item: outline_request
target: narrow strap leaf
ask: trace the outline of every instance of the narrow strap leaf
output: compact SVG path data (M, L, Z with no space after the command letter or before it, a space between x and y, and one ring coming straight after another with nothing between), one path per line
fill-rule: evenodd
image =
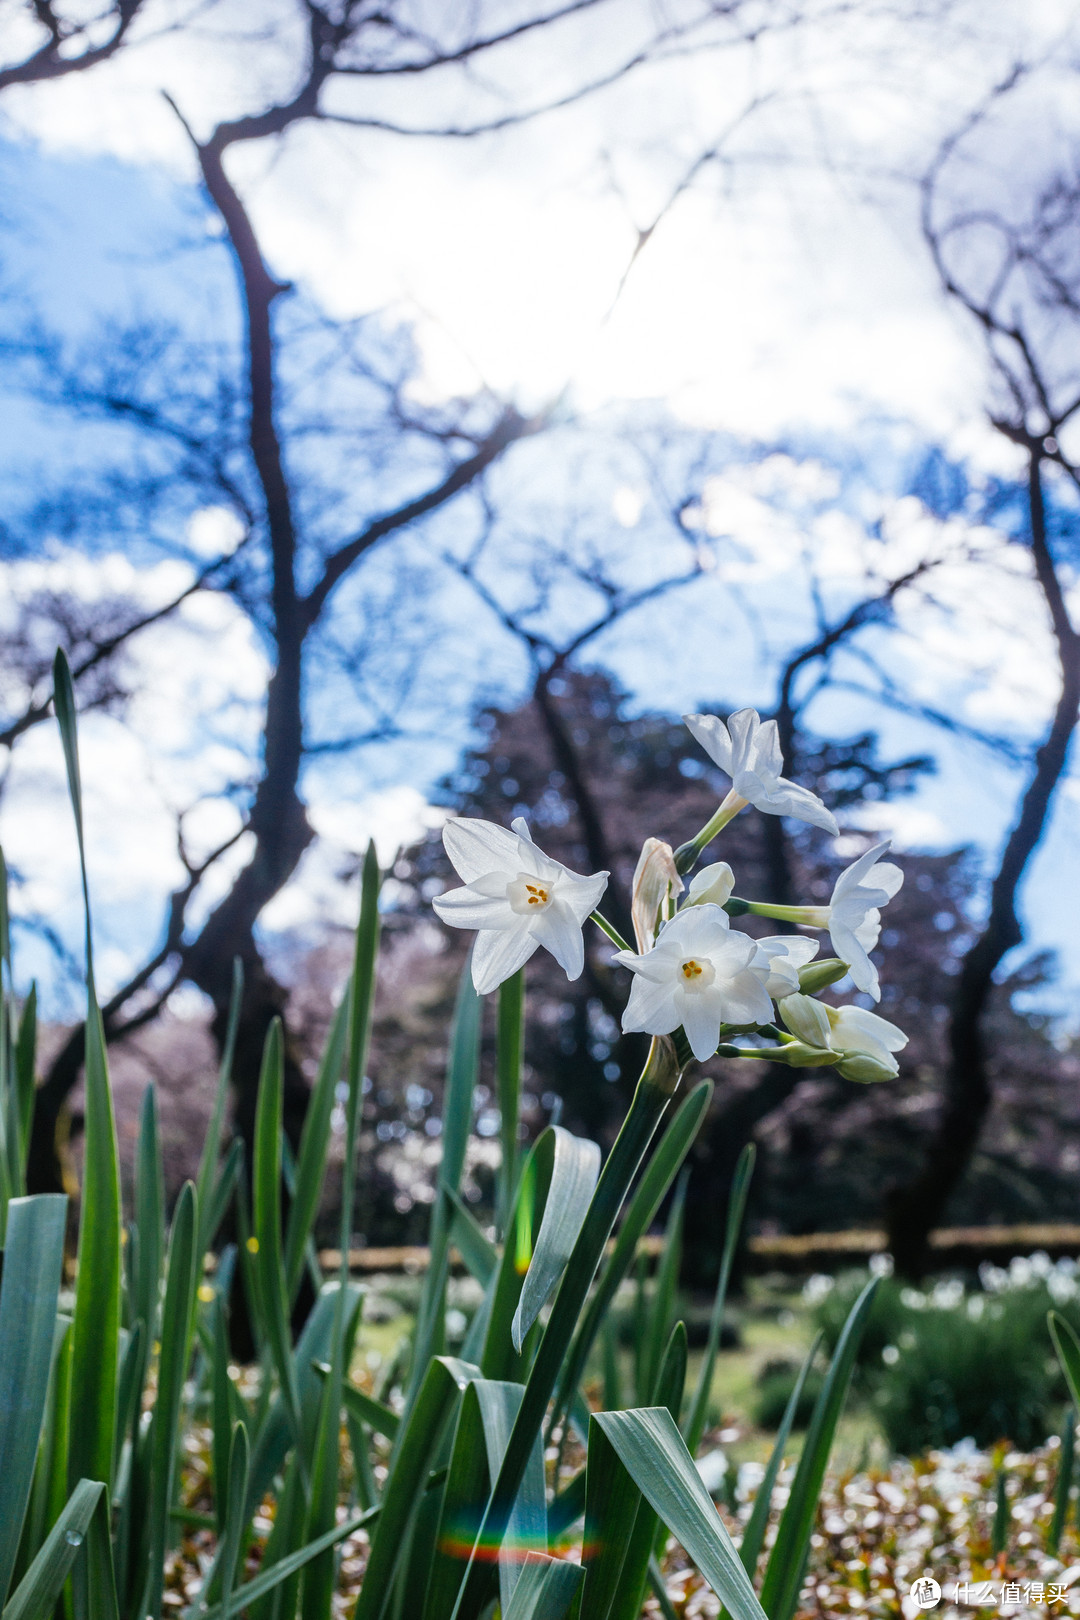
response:
M223 1539L221 1545L222 1620L228 1620L235 1577L242 1546L249 1453L246 1426L242 1421L234 1425L229 1455L228 1500Z
M181 1402L190 1349L195 1292L195 1267L198 1221L195 1187L189 1180L182 1189L173 1220L169 1246L156 1395L150 1441L149 1562L146 1599L140 1611L149 1620L157 1620L162 1608L165 1553L168 1547L169 1521L177 1463Z
M658 1515L676 1537L735 1620L766 1620L764 1611L672 1417L666 1406L626 1412L594 1414L593 1421L601 1428L632 1479Z
M642 1381L638 1396L642 1404L655 1404L655 1386L671 1329L675 1306L675 1296L681 1262L683 1220L689 1172L685 1167L680 1173L665 1232L664 1245L658 1270L651 1309L649 1313L642 1346ZM675 1411L676 1422L680 1414Z
M554 1146L549 1185L540 1228L511 1327L511 1337L515 1349L520 1355L525 1335L536 1319L562 1274L583 1224L599 1176L600 1152L598 1145L588 1139L576 1137L561 1127L553 1129Z
M1076 1409L1070 1404L1067 1410L1061 1439L1060 1460L1056 1487L1053 1519L1047 1535L1046 1551L1056 1557L1068 1516L1075 1455Z
M342 1394L345 1404L357 1419L366 1424L376 1432L391 1440L396 1438L401 1422L400 1416L389 1407L347 1383Z
M474 1540L474 1548L455 1609L455 1620L471 1620L479 1613L488 1593L489 1572L476 1555L486 1545L500 1543L536 1438L611 1230L630 1186L671 1098L668 1092L644 1077L638 1084L626 1118L605 1163L591 1203L558 1290L525 1385L525 1391L489 1503Z
M807 1378L822 1341L822 1334L817 1334L805 1358L784 1412L770 1457L756 1495L752 1511L740 1544L740 1559L752 1579L765 1538L771 1507L772 1495L798 1410Z
M267 1034L258 1091L254 1151L253 1204L255 1249L253 1266L262 1324L270 1350L286 1414L295 1439L300 1440L299 1402L289 1323L281 1235L281 1142L283 1101L284 1046L280 1020L274 1019Z
M62 649L58 649L54 659L54 706L61 737L71 802L75 821L85 913L87 978L92 986L94 980L92 947L91 912L85 847L81 779L77 739L77 725L75 695L68 661Z
M711 1101L713 1087L710 1081L701 1081L678 1107L628 1204L612 1254L602 1272L598 1284L576 1328L573 1344L561 1371L548 1432L549 1436L564 1413L581 1378L590 1350L608 1314L611 1301L632 1265L639 1241L644 1236L693 1143Z
M35 1072L37 1025L37 990L35 984L31 984L20 1018L15 1050L15 1077L18 1100L19 1126L19 1151L21 1171L21 1187L25 1189L26 1162L35 1102Z
M582 1572L579 1566L530 1552L520 1566L520 1576L509 1603L503 1611L503 1620L564 1620L581 1585Z
M450 1228L452 1214L447 1192L459 1192L473 1110L473 1099L478 1077L483 999L477 995L471 980L471 952L460 979L453 1023L442 1116L442 1153L438 1184L439 1195L434 1199L429 1234L430 1257L418 1311L406 1408L414 1403L430 1359L441 1348Z
M285 1251L285 1275L290 1302L294 1301L303 1275L305 1246L313 1228L322 1192L331 1133L331 1124L336 1092L344 1063L349 1014L349 997L346 993L334 1015L328 1040L308 1102L296 1165L294 1189L289 1212Z
M133 1313L145 1323L149 1341L157 1338L161 1273L165 1247L165 1205L164 1175L155 1087L151 1083L144 1092L140 1109L140 1124L135 1167L135 1219L138 1237Z
M809 1426L795 1476L766 1571L762 1589L762 1600L772 1620L792 1620L800 1591L824 1474L836 1427L845 1402L857 1353L879 1281L873 1277L861 1292L846 1320Z
M1050 1311L1047 1319L1051 1337L1074 1404L1080 1411L1080 1340L1069 1322L1057 1312Z
M471 1554L473 1529L486 1504L492 1479L497 1475L513 1420L522 1399L522 1385L510 1381L474 1379L463 1393L455 1429L422 1620L448 1620L459 1584L463 1563ZM505 1610L520 1573L520 1561L528 1551L547 1551L547 1522L543 1460L538 1437L501 1546L486 1549L487 1554L498 1566L501 1604Z
M450 1235L452 1242L458 1249L470 1273L485 1289L495 1272L499 1262L499 1252L486 1236L475 1218L456 1192L447 1191L453 1210Z
M740 1152L729 1196L723 1251L705 1351L702 1360L693 1402L684 1429L688 1448L695 1456L706 1424L709 1399L720 1343L726 1297L733 1263L741 1231L757 1150L752 1143L747 1143Z
M354 1620L381 1620L387 1611L399 1562L429 1469L454 1408L467 1384L479 1374L479 1369L449 1357L436 1357L430 1362L408 1419L402 1424L383 1493L382 1508L372 1541L363 1584L354 1612Z
M97 1481L82 1480L78 1483L22 1580L3 1610L3 1620L45 1620L52 1614L73 1564L83 1546L91 1520L105 1492L104 1483Z
M67 1199L61 1195L44 1195L10 1200L0 1303L0 1607L7 1596L29 1498L47 1398L60 1284Z
M233 962L232 980L225 1042L222 1051L212 1114L206 1132L196 1180L196 1189L200 1214L199 1266L217 1230L211 1224L213 1212L213 1192L217 1162L220 1151L230 1081L243 997L244 977L242 960L237 956Z

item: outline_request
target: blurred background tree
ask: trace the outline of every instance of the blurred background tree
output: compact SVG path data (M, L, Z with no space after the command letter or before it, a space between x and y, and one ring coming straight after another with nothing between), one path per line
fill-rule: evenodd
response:
M490 115L411 120L417 83L432 79L445 100L447 76L473 77L487 60L598 7L598 0L514 12L492 5L464 13L401 4L377 9L351 0L342 6L307 3L245 22L253 39L277 58L286 93L257 95L260 105L238 117L211 116L202 135L168 96L192 146L204 194L238 277L239 305L210 325L179 325L171 313L110 328L74 345L39 322L12 342L24 387L40 408L91 427L89 462L54 481L11 521L23 548L48 531L93 551L107 535L176 552L171 534L201 508L216 519L195 578L151 615L101 602L75 653L74 674L91 702L118 701L114 672L124 647L199 591L225 592L250 620L269 660L253 777L222 789L240 813L223 840L194 850L179 817L176 842L185 877L172 894L156 949L116 988L102 1010L109 1038L133 1033L156 1017L178 985L188 981L211 999L215 1041L223 1044L235 959L244 966L244 991L234 1059L237 1127L250 1143L261 1051L270 1020L285 1013L286 999L256 940L256 920L294 873L313 836L300 785L306 758L345 753L394 734L396 705L413 672L403 665L401 639L422 586L401 571L369 592L356 579L368 558L476 485L512 444L544 427L547 410L527 415L487 391L425 407L415 389L417 358L407 335L373 320L333 321L276 276L235 172L239 154L252 144L276 146L311 123L452 140L476 137L583 97L632 73L656 53L730 45L762 26L740 7L687 4L662 25L643 20L593 74L584 63L574 84L539 98L525 90ZM120 47L137 7L121 6L102 45L91 45L86 27L49 7L28 9L44 39L11 78L54 75L73 49L89 69ZM59 1187L56 1128L83 1061L82 1032L76 1028L52 1059L35 1114L30 1177L36 1189ZM21 613L36 620L37 660L17 657L7 679L16 703L2 734L9 747L49 713L41 655L44 600L37 592ZM288 1135L297 1142L307 1094L298 1051L286 1041L285 1117ZM375 84L379 103L397 82L410 91L401 115L358 104L350 88ZM306 700L313 684L352 711L344 728ZM239 846L246 857L206 908L207 883ZM372 622L385 613L389 595L398 598L394 635L381 640ZM64 604L54 602L53 630L64 638Z
M391 811L397 855L366 1119L366 1167L356 1229L373 1241L401 1233L430 1191L441 1055L435 1042L461 958L426 906L448 874L434 831L444 810L530 819L552 852L580 869L610 868L612 916L625 927L630 877L644 835L681 839L707 818L724 786L679 724L677 708L757 706L777 719L790 772L828 798L845 827L837 844L771 817L724 834L741 891L777 900L826 899L837 871L874 838L899 831L908 883L887 915L884 1010L912 1034L898 1085L871 1089L775 1067L719 1078L687 1221L696 1273L714 1266L715 1215L743 1141L758 1140L757 1221L790 1231L878 1222L888 1204L892 1246L908 1271L924 1267L933 1223L1071 1213L1076 1187L1075 1036L1054 1014L1056 968L1039 929L1025 949L1020 890L1048 836L1077 712L1075 399L1071 143L1039 124L1039 86L1068 87L1067 48L1035 70L961 6L868 8L854 35L844 7L686 1L660 11L615 0L549 6L320 3L169 9L144 0L94 18L46 5L0 8L1 88L14 119L39 81L71 129L91 120L79 84L169 82L168 129L187 171L166 209L137 205L122 250L138 265L139 298L120 310L80 282L77 310L24 267L25 220L8 234L1 317L12 437L0 470L7 597L0 674L2 786L13 827L43 765L52 649L66 646L83 706L144 752L131 771L165 803L176 850L104 926L113 966L106 1016L121 1092L153 1069L179 1094L174 1154L222 1036L234 956L246 966L235 1123L249 1133L259 1053L270 1017L287 1017L287 1125L295 1139L305 1104L310 1051L341 981L362 799L405 778L420 805ZM703 203L751 257L740 186L771 205L792 174L801 193L838 169L829 139L801 141L808 127L849 134L863 95L899 85L904 60L948 65L950 42L992 93L958 124L954 81L928 128L934 145L908 193L866 181L891 230L910 234L915 193L932 268L987 341L1001 453L860 404L857 424L757 430L749 374L738 372L739 303L729 295L737 429L686 402L593 402L581 355L547 388L439 384L430 328L385 310L362 314L280 269L319 211L276 217L265 196L279 169L313 197L332 158L342 199L388 142L494 169L516 128L625 91L636 139L589 111L587 163L622 209L622 232L584 349L616 329L668 231ZM553 1112L604 1140L639 1054L617 1031L623 988L599 942L575 987L540 963L530 1014L532 1120ZM48 860L13 860L21 947L53 986L54 1024L35 1126L35 1185L53 1186L82 1060L81 1028L62 1025L63 985L79 971ZM1035 123L1029 159L987 200L1014 118ZM485 1195L498 1123L478 1095L473 1190ZM390 216L368 218L347 275L378 255ZM962 797L977 783L964 833L918 807ZM71 216L66 253L91 252L96 222ZM215 66L169 79L161 45ZM982 410L982 358L965 375L970 419ZM100 866L105 889L135 853L121 843ZM424 251L447 252L456 227L429 225ZM677 290L649 306L660 332ZM707 118L680 111L702 84ZM856 141L847 177L870 161Z

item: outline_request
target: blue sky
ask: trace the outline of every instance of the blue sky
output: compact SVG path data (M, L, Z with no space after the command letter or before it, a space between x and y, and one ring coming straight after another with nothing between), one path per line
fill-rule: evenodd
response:
M627 621L596 648L643 707L694 708L706 696L770 706L775 655L807 625L807 599L774 556L808 534L830 598L840 603L866 560L866 530L885 516L889 557L933 540L926 515L896 502L904 454L932 438L991 474L1013 468L984 425L979 351L938 299L903 203L871 210L817 175L807 182L817 208L781 197L724 211L711 199L694 198L641 264L614 321L598 325L626 258L626 210L567 176L573 130L554 141L526 130L515 147L475 152L377 147L345 190L350 161L338 143L320 169L303 150L246 177L277 269L296 278L312 305L346 317L382 304L387 325L415 330L425 402L487 377L528 402L569 366L586 423L529 448L510 465L505 508L526 529L545 500L558 512L587 465L587 508L610 535L613 564L638 580L657 564L657 526L643 478L611 424L629 409L696 434L771 442L785 478L854 458L878 476L880 513L870 498L806 501L793 513L750 472L718 473L700 531L717 552L718 572L685 597L697 634L675 612ZM108 120L54 118L59 99L25 98L0 150L4 298L24 333L30 312L77 343L105 323L172 319L198 341L231 341L238 327L233 275L174 129L146 111L148 73L125 68ZM171 810L205 793L192 818L211 842L228 820L214 790L250 758L265 653L251 627L221 602L180 622L139 658L149 691L126 727L101 719L86 726L87 776L105 963L121 973L133 938L152 940L171 866ZM308 783L327 854L275 907L279 923L308 922L349 906L329 899L334 850L423 825L425 796L465 737L466 698L486 678L512 690L524 667L485 613L445 576L430 608L447 633L445 668L435 645L429 685L450 699L420 703L421 739L311 772ZM1022 583L987 568L968 603L954 580L946 610L913 603L888 666L1012 741L1030 742L1045 715L1044 651ZM1021 773L984 750L854 697L834 693L810 714L819 730L879 726L886 752L933 751L940 767L895 818L901 847L977 844L991 856L1011 820ZM19 751L0 813L0 834L31 881L27 893L74 925L74 850L56 854L65 824L54 739L41 735ZM1070 1019L1080 978L1080 940L1070 895L1080 890L1076 763L1022 897L1030 946L1058 949L1065 973L1051 1000ZM12 581L130 589L153 602L175 587L199 537L177 526L168 547L110 535L99 531L97 575L78 570L61 534ZM7 393L0 481L9 509L21 504L30 468L43 484L115 441L100 429L70 426ZM420 538L370 571L371 599L395 588L397 566L425 567ZM440 530L440 544L462 545L472 517L464 508ZM512 599L514 566L502 562L490 580ZM383 222L376 246L359 232L365 210ZM450 637L464 614L470 630L464 653ZM731 611L735 588L755 614ZM679 563L678 542L659 560Z

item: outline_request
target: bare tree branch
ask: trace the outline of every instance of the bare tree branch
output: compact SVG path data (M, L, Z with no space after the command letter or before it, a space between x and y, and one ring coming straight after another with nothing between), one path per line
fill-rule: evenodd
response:
M231 553L208 564L186 588L160 607L141 617L104 639L94 647L93 651L77 663L71 671L75 685L88 674L99 667L142 631L168 618L187 600L207 586L216 572L232 559ZM21 715L0 729L0 746L12 747L18 738L48 717L52 708L51 690L48 696L27 706Z
M111 58L120 48L144 0L115 0L105 15L113 20L111 30L98 44L90 44L91 23L64 19L53 0L33 0L32 8L38 21L47 34L43 44L19 62L0 68L0 92L11 86L50 81L91 68Z
M357 535L337 549L327 560L320 577L301 602L306 627L315 622L335 587L361 557L386 536L408 526L442 506L478 479L511 444L541 431L547 420L546 414L523 419L513 407L506 407L495 427L472 456L458 463L439 484L414 500L374 520Z

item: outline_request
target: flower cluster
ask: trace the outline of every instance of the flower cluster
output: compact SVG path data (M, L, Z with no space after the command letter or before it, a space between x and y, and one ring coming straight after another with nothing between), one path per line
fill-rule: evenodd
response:
M811 994L848 974L858 990L880 1000L878 972L870 957L880 935L882 909L904 881L901 869L881 859L889 844L878 843L840 874L827 907L782 906L736 898L734 873L724 861L709 865L683 883L707 845L744 807L791 817L836 834L838 825L820 798L786 779L776 726L747 708L725 722L712 715L687 715L684 722L733 785L706 827L677 851L655 837L645 842L633 881L632 912L636 951L596 912L610 874L578 875L542 852L532 840L523 817L514 820L511 831L481 820L453 819L444 826L444 846L464 885L434 900L435 911L449 924L478 931L471 966L477 993L487 993L509 978L543 945L573 980L584 968L583 928L590 916L619 947L614 958L633 975L622 1029L683 1038L699 1062L717 1054L767 1059L799 1067L833 1066L847 1078L864 1082L889 1078L899 1072L895 1055L907 1040L893 1024L859 1006L828 1007ZM796 933L756 939L731 924L747 913L828 932L836 957L815 963L819 941ZM726 1044L732 1035L752 1037L749 1047Z

